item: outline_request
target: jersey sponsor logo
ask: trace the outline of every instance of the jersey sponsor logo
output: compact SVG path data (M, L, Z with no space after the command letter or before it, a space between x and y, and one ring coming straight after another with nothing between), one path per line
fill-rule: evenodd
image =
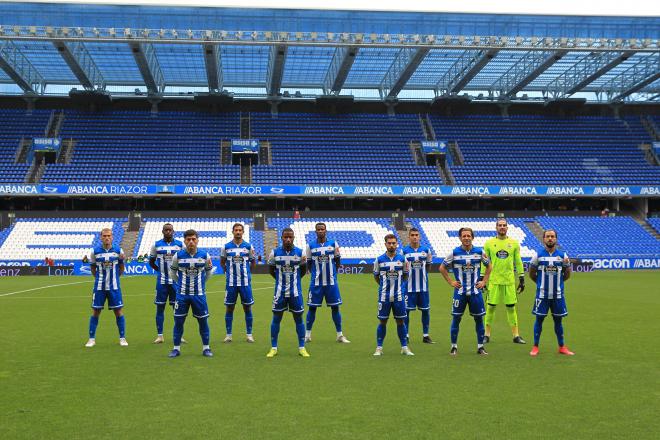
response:
M437 186L405 186L403 189L403 195L439 195L443 194L441 187Z
M244 261L244 257L243 257L239 255L234 255L236 256L231 257L232 262L238 264L242 264Z
M503 249L500 249L496 254L496 256L500 259L504 259L508 258L509 254L510 253Z
M356 186L355 189L354 194L371 195L392 195L393 191L392 187L386 186L375 187L367 186Z
M644 259L636 259L634 263L634 268L643 268L647 269L654 268L660 268L660 258L656 259L652 259L646 258Z
M304 194L322 195L331 195L344 194L344 190L343 187L337 186L313 186L309 187L305 187Z
M463 271L468 273L472 273L476 270L476 266L472 264L472 263L468 261L467 263L463 265ZM505 250L504 252L506 252Z
M0 185L0 194L37 194L38 190L37 186L33 185Z
M630 187L613 187L602 186L594 188L594 195L631 195Z
M387 271L387 278L390 280L398 280L399 275L398 271L394 270L391 270Z
M423 262L420 260L416 260L411 262L411 267L414 269L419 269L423 267Z
M547 188L546 195L584 195L584 188L576 186L570 187L555 186L551 186Z
M466 187L453 187L451 193L461 195L489 195L490 193L489 188L484 186Z
M526 187L520 187L506 186L499 189L499 194L504 195L536 195L537 191L535 187L528 186Z
M295 267L288 264L281 266L282 268L283 273L287 274L291 274L294 272L295 268Z

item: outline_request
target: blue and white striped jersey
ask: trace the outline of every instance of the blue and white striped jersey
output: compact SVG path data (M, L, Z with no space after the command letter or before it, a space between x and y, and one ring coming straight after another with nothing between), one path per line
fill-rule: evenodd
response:
M226 277L226 286L231 287L246 286L250 285L251 279L251 270L250 265L256 259L254 250L250 243L243 241L238 245L232 240L224 245L221 251L221 257L226 259L225 269Z
M275 287L274 296L276 299L282 296L287 297L295 297L300 296L302 291L301 282L301 265L306 264L306 260L301 249L294 246L290 251L287 251L281 246L271 250L268 260L268 264L275 267Z
M175 254L172 260L170 268L170 275L177 286L177 293L184 295L205 295L205 287L206 281L212 274L213 268L210 256L207 252L198 251L193 255L189 254L188 250L184 249Z
M124 254L122 249L114 245L107 249L102 246L97 247L92 249L89 258L90 264L96 266L96 270L94 288L97 290L120 290L119 271L119 265L124 259Z
M310 273L311 277L310 283L314 286L325 286L337 284L337 267L334 258L341 255L338 243L333 240L327 240L323 243L315 241L309 243L306 248L306 253L307 261L310 262L311 269Z
M419 248L415 249L410 246L403 247L403 254L406 260L409 273L407 284L407 292L428 292L428 269L432 263L433 257L432 253L429 247L421 246Z
M482 248L476 247L466 250L460 245L450 252L444 260L442 264L448 268L453 269L455 280L461 282L461 287L454 290L456 294L462 295L464 294L468 296L481 293L476 286L480 275L481 263L485 266L490 265L490 261Z
M170 277L169 268L174 255L183 248L183 242L173 239L170 243L162 239L155 242L150 251L150 258L154 258L159 269L157 276L157 283L161 285L166 285L173 284L172 278Z
M375 259L373 271L374 275L379 276L379 301L386 302L403 301L402 289L403 277L407 270L404 256L398 252L391 258L385 253Z
M561 298L564 294L564 268L570 265L570 263L565 263L564 259L568 260L568 253L556 250L551 254L544 248L536 253L532 258L530 265L537 268L537 287L536 298L543 299L554 299Z

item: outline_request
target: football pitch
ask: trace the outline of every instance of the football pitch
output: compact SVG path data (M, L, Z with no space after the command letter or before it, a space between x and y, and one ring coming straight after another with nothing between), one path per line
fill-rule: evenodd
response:
M462 320L458 357L449 357L450 289L436 272L431 275L431 334L437 344L421 344L420 311L413 312L410 326L412 357L400 356L394 321L390 320L382 358L372 357L375 346L377 287L370 275L341 275L343 329L352 344L337 344L329 308L319 309L309 350L311 358L298 357L293 319L287 313L283 321L277 358L269 359L272 281L267 275L255 276L254 345L244 342L245 323L240 305L234 314L234 343L224 345L224 276L215 276L208 283L212 358L203 358L196 320L188 316L181 358L170 359L172 314L165 315L166 344L152 345L155 333L152 277L127 277L122 280L129 347L119 347L114 315L105 309L100 318L96 348L84 348L90 312L91 277L21 277L0 279L0 327L5 338L0 355L0 439L27 438L325 438L656 438L660 429L660 352L657 341L660 334L660 271L576 273L567 283L568 317L565 321L566 343L577 354L573 357L558 356L551 318L546 319L539 358L531 358L533 284L518 298L520 327L528 345L513 345L502 306L497 312L488 357L477 356L474 322L467 314Z

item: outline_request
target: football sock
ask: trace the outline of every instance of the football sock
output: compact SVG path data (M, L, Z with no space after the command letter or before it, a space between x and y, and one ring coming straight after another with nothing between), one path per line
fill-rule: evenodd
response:
M99 317L97 316L93 316L93 314L90 318L89 325L89 338L94 339L95 337L96 330L99 322Z
M233 312L230 312L226 311L225 316L226 333L227 335L231 335L232 333L233 319Z
M294 313L293 316L295 323L296 331L298 339L298 344L299 348L304 348L305 338L305 326L303 322L302 313Z
M407 342L406 337L407 329L406 325L403 323L400 325L397 324L397 334L400 340L401 344L402 347L407 346Z
M479 346L483 345L485 332L484 324L482 316L474 316L476 333L477 334L477 338L478 346Z
M252 334L253 320L253 315L251 307L246 311L245 311L246 331L247 334L250 335Z
M162 335L163 333L164 317L165 319L164 312L166 305L164 304L157 304L156 307L157 307L155 320L156 320L157 333L158 335Z
M341 314L339 310L339 306L331 306L332 315L332 319L335 325L336 331L336 332L341 333L342 331L342 318Z
M125 317L126 316L123 315L116 317L116 322L120 338L124 338L125 336Z
M316 313L317 307L313 306L309 306L308 312L306 316L306 331L311 332L316 316Z
M198 318L199 331L202 341L203 345L209 345L210 335L210 329L208 323L208 317L203 317L205 318Z
M430 310L426 309L427 310L421 310L421 318L423 330L423 335L428 335L429 331L430 321Z
M173 345L176 347L180 346L184 330L184 325L186 317L184 316L174 316L173 339Z
M273 314L273 318L271 324L271 345L273 348L277 348L278 342L278 337L280 329L280 324L282 320L283 314Z
M377 328L377 345L378 347L382 347L386 334L386 330L387 328L385 324L380 323Z
M450 330L451 343L456 345L459 332L459 328L462 317L460 316L454 315L451 323Z
M564 334L562 322L562 317L558 316L553 316L554 324L554 328L558 343L560 347L565 345L564 344Z

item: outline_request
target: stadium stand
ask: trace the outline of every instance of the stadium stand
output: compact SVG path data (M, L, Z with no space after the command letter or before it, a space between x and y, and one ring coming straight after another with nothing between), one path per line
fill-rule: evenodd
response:
M647 222L654 228L656 232L660 234L660 217L651 217L653 218L648 218Z
M638 149L638 144L651 142L638 117L619 120L608 117L587 117L565 118L534 116L512 116L507 119L497 116L473 115L449 118L432 115L431 119L437 139L457 142L464 157L464 164L450 166L457 184L570 185L574 184L597 185L657 184L660 179L660 167L654 167L645 161L643 153Z
M409 147L410 141L418 141L424 138L418 115L399 115L395 118L377 114L322 115L316 114L281 113L276 120L269 114L253 113L251 117L252 137L269 140L272 148L272 165L256 165L253 170L253 183L260 184L396 184L443 184L436 167L416 166Z
M220 141L224 139L241 137L238 113L216 114L185 112L160 112L156 117L149 112L131 111L117 111L93 113L66 111L60 137L73 139L77 143L70 164L49 164L40 182L45 183L210 183L220 184L240 182L239 166L221 165Z
M573 258L608 257L647 256L660 256L660 241L652 236L630 217L622 216L618 217L537 217L537 222L545 229L556 229L558 234L558 242L565 251Z
M42 261L46 256L58 261L67 260L74 260L78 261L88 254L91 248L100 244L100 231L104 228L112 228L115 243L120 244L124 234L122 226L124 218L19 218L4 234L5 240L0 242L0 259L25 261L32 260Z
M482 247L486 241L496 235L495 227L496 219L474 218L408 218L407 220L415 227L419 229L422 236L422 240L430 245L437 262L442 260L453 248L461 245L458 235L459 228L467 226L473 229L475 237L473 242L474 246ZM526 259L531 258L534 251L541 246L538 240L528 228L525 223L534 220L526 218L508 218L509 227L508 235L521 243L521 258Z
M289 218L268 218L268 228L278 230L278 239L282 229L289 226L294 230L295 238L294 244L304 250L306 243L316 238L314 225L318 222L325 222L328 230L328 238L334 239L339 243L343 261L356 263L363 260L370 263L385 251L383 237L389 233L393 233L398 236L397 232L390 225L391 220L386 218L306 218L302 220L295 221Z
M50 110L35 110L31 113L27 113L23 110L7 109L0 109L0 119L2 122L0 125L0 174L2 183L24 183L30 164L21 163L17 164L15 162L17 151L22 138L26 138L43 137L51 112Z
M183 232L188 229L194 229L200 234L198 248L208 252L214 258L220 258L220 248L232 238L232 226L236 223L242 223L244 227L244 240L250 242L253 246L257 255L264 255L263 232L254 230L251 226L251 222L245 218L225 218L221 219L199 218L146 218L144 227L139 233L136 247L133 255L135 257L149 253L154 242L162 238L162 225L167 222L173 225L176 239L183 241Z

